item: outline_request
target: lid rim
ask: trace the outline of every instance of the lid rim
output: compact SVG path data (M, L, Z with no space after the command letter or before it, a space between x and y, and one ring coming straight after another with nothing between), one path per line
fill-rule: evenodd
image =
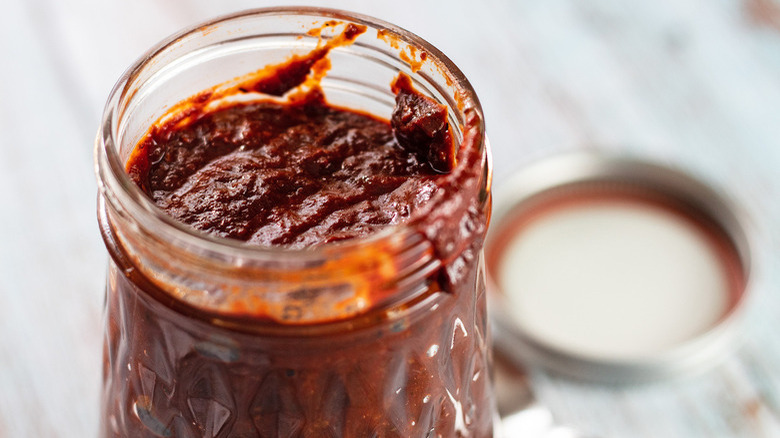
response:
M495 281L490 280L492 292L489 303L495 346L513 359L526 365L539 365L563 375L586 380L615 383L640 383L696 373L722 361L737 345L738 333L753 286L755 266L757 260L754 223L744 209L719 187L715 188L678 168L647 160L600 152L590 151L566 154L537 162L515 176L496 194L495 213L491 230L485 243L488 254L495 245L496 232L519 206L534 197L568 186L572 187L604 182L626 187L641 187L671 199L684 202L720 229L733 247L743 278L735 298L718 321L702 332L661 352L627 356L591 354L561 346L545 340L523 329L521 325L513 322L502 301L504 297Z

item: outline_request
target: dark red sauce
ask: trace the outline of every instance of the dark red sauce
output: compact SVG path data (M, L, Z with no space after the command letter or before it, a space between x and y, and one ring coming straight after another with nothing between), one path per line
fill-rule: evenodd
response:
M198 115L186 126L164 126L152 131L141 144L127 167L135 182L165 211L178 220L203 231L260 245L311 246L370 234L387 225L403 222L416 206L427 202L436 188L435 164L439 170L455 160L444 108L430 102L422 114L411 111L427 99L405 90L398 97L401 104L392 119L394 125L402 125L403 134L386 122L365 114L329 106L321 98L290 104L263 102L237 105ZM428 108L439 108L433 117Z

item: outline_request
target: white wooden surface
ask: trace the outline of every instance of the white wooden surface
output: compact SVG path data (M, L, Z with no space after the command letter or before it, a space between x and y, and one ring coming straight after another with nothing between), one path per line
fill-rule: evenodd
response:
M606 437L780 437L780 276L780 240L776 232L780 223L780 6L772 0L704 0L632 1L608 0L405 1L342 1L312 3L356 10L399 24L428 39L450 56L470 78L483 103L495 157L496 186L522 164L559 151L598 147L647 156L680 165L736 194L765 227L760 239L766 263L744 334L745 345L725 363L698 377L637 387L605 387L556 378L535 370L530 379L539 398L564 422ZM148 47L181 27L225 12L273 4L259 1L4 0L0 28L0 437L88 437L96 434L102 324L101 320L105 254L94 217L96 190L92 172L92 143L105 99L119 74Z

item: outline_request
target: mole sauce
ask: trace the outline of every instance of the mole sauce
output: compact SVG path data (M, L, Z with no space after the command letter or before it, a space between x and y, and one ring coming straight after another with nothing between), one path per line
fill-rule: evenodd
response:
M293 96L287 102L265 99L208 107L215 94L206 91L178 108L180 115L155 124L137 146L126 165L129 176L156 205L171 217L200 231L262 247L310 248L373 235L389 226L415 222L422 210L433 225L418 232L433 243L438 270L429 275L417 301L434 303L430 310L398 318L378 311L370 323L335 332L317 332L327 321L310 324L310 335L296 330L301 327L233 307L234 313L277 335L264 335L223 326L218 317L179 303L141 270L138 261L124 252L107 218L100 218L110 254L102 436L153 437L492 437L493 410L489 374L484 279L479 257L489 209L476 199L462 207L452 202L432 211L424 210L438 191L455 191L458 183L446 177L459 164L446 108L415 90L409 77L401 73L392 84L397 104L389 122L369 114L328 104L316 83L305 93L294 90L327 68L327 52L335 45L350 42L365 29L349 24L344 33L309 54L264 71L256 80L235 86L230 92Z
M454 159L446 118L446 109L431 102L439 112L441 123L431 137L447 137L433 148L423 142L430 129L429 115L407 114L409 108L419 109L422 105L409 102L412 91L400 93L398 99L406 110L397 110L392 118L394 126L403 123L406 136L394 135L389 123L366 114L330 106L320 97L292 104L281 104L268 101L236 105L200 115L185 127L164 126L150 132L126 167L132 178L159 207L178 220L205 232L266 246L280 245L299 248L368 235L387 225L402 223L416 206L427 201L436 189L436 172L428 158L432 156L437 167L444 170ZM395 136L403 138L409 146L401 147ZM429 102L427 98L414 94L416 101Z

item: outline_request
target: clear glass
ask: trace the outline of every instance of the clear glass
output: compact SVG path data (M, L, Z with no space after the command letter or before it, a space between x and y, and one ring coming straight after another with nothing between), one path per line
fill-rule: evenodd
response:
M490 211L490 167L481 108L470 84L446 56L415 35L373 18L333 10L298 8L253 10L218 19L177 34L150 51L126 72L110 95L96 143L96 169L100 191L98 212L101 229L109 254L103 405L101 436L264 437L312 436L492 437L493 403L490 382L482 243ZM176 104L197 93L316 47L318 39L306 32L331 20L363 24L369 28L352 46L336 48L330 55L333 67L321 84L330 103L389 117L395 101L388 85L400 70L411 75L418 89L447 106L459 148L458 167L443 180L439 192L403 225L391 226L372 236L307 250L256 247L199 233L163 214L130 180L123 169L126 159L145 131ZM229 312L236 301L259 303L263 315L248 317Z

